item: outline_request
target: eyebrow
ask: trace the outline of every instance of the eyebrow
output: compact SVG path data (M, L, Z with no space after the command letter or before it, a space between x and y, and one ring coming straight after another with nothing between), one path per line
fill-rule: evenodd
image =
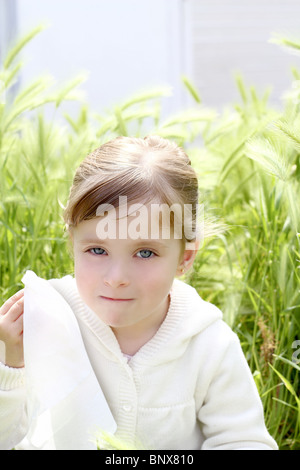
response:
M95 239L83 239L78 242L83 245L89 244L94 245L100 244L105 242L103 241L105 240L100 240L99 238Z
M167 247L167 243L160 240L153 239L149 238L151 239L140 239L132 240L132 244L136 245L137 246L146 246L150 244L153 246L156 246L161 248L165 248ZM98 238L96 239L83 239L78 242L82 245L99 245L104 244L108 241L110 241L110 239L103 240Z
M167 243L164 242L159 240L153 239L139 239L135 240L131 240L137 245L135 246L145 246L149 245L154 246L161 248L165 248L167 247Z

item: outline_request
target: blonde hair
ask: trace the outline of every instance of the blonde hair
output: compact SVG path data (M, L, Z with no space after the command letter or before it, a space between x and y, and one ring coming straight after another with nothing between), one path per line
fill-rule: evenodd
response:
M102 145L87 156L76 171L68 202L64 214L64 218L67 228L75 227L82 221L96 217L98 207L103 204L109 204L117 208L120 196L126 196L129 202L138 202L148 203L156 199L162 204L167 204L171 206L175 203L192 207L193 224L196 224L196 215L198 200L198 180L189 158L183 149L173 142L157 136L149 136L144 138L118 137Z

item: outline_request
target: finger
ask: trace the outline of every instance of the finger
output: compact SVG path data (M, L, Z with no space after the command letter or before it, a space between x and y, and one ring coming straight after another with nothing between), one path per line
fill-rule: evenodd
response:
M21 297L18 301L13 304L9 311L5 314L5 318L11 322L13 323L14 322L23 314L24 308L24 297Z
M19 300L24 297L24 289L23 289L15 294L4 303L0 310L0 314L5 315L15 303Z
M19 338L22 335L23 331L23 314L22 314L12 323L7 327L8 336L11 338L14 338L14 341L19 341L18 337Z
M14 328L17 335L21 336L23 333L23 314L18 317L18 318L14 323Z
M13 305L19 300L24 297L24 289L22 289L6 301L0 309L0 315L6 315Z
M9 347L11 354L14 349L15 348L23 344L23 315L22 315L13 323L11 323L5 327L5 336L4 341L6 345L6 352Z

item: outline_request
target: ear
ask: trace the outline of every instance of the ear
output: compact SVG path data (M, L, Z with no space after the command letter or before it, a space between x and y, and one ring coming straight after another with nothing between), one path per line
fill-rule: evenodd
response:
M182 255L181 260L178 266L177 271L177 276L181 276L189 270L192 266L199 249L200 241L196 241L192 243L188 243Z

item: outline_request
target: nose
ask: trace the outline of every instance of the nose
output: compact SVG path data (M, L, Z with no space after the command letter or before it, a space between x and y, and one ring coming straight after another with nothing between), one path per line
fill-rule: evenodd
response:
M114 263L105 272L103 280L105 285L114 288L114 289L120 287L125 287L129 285L128 271L124 265L120 263Z

